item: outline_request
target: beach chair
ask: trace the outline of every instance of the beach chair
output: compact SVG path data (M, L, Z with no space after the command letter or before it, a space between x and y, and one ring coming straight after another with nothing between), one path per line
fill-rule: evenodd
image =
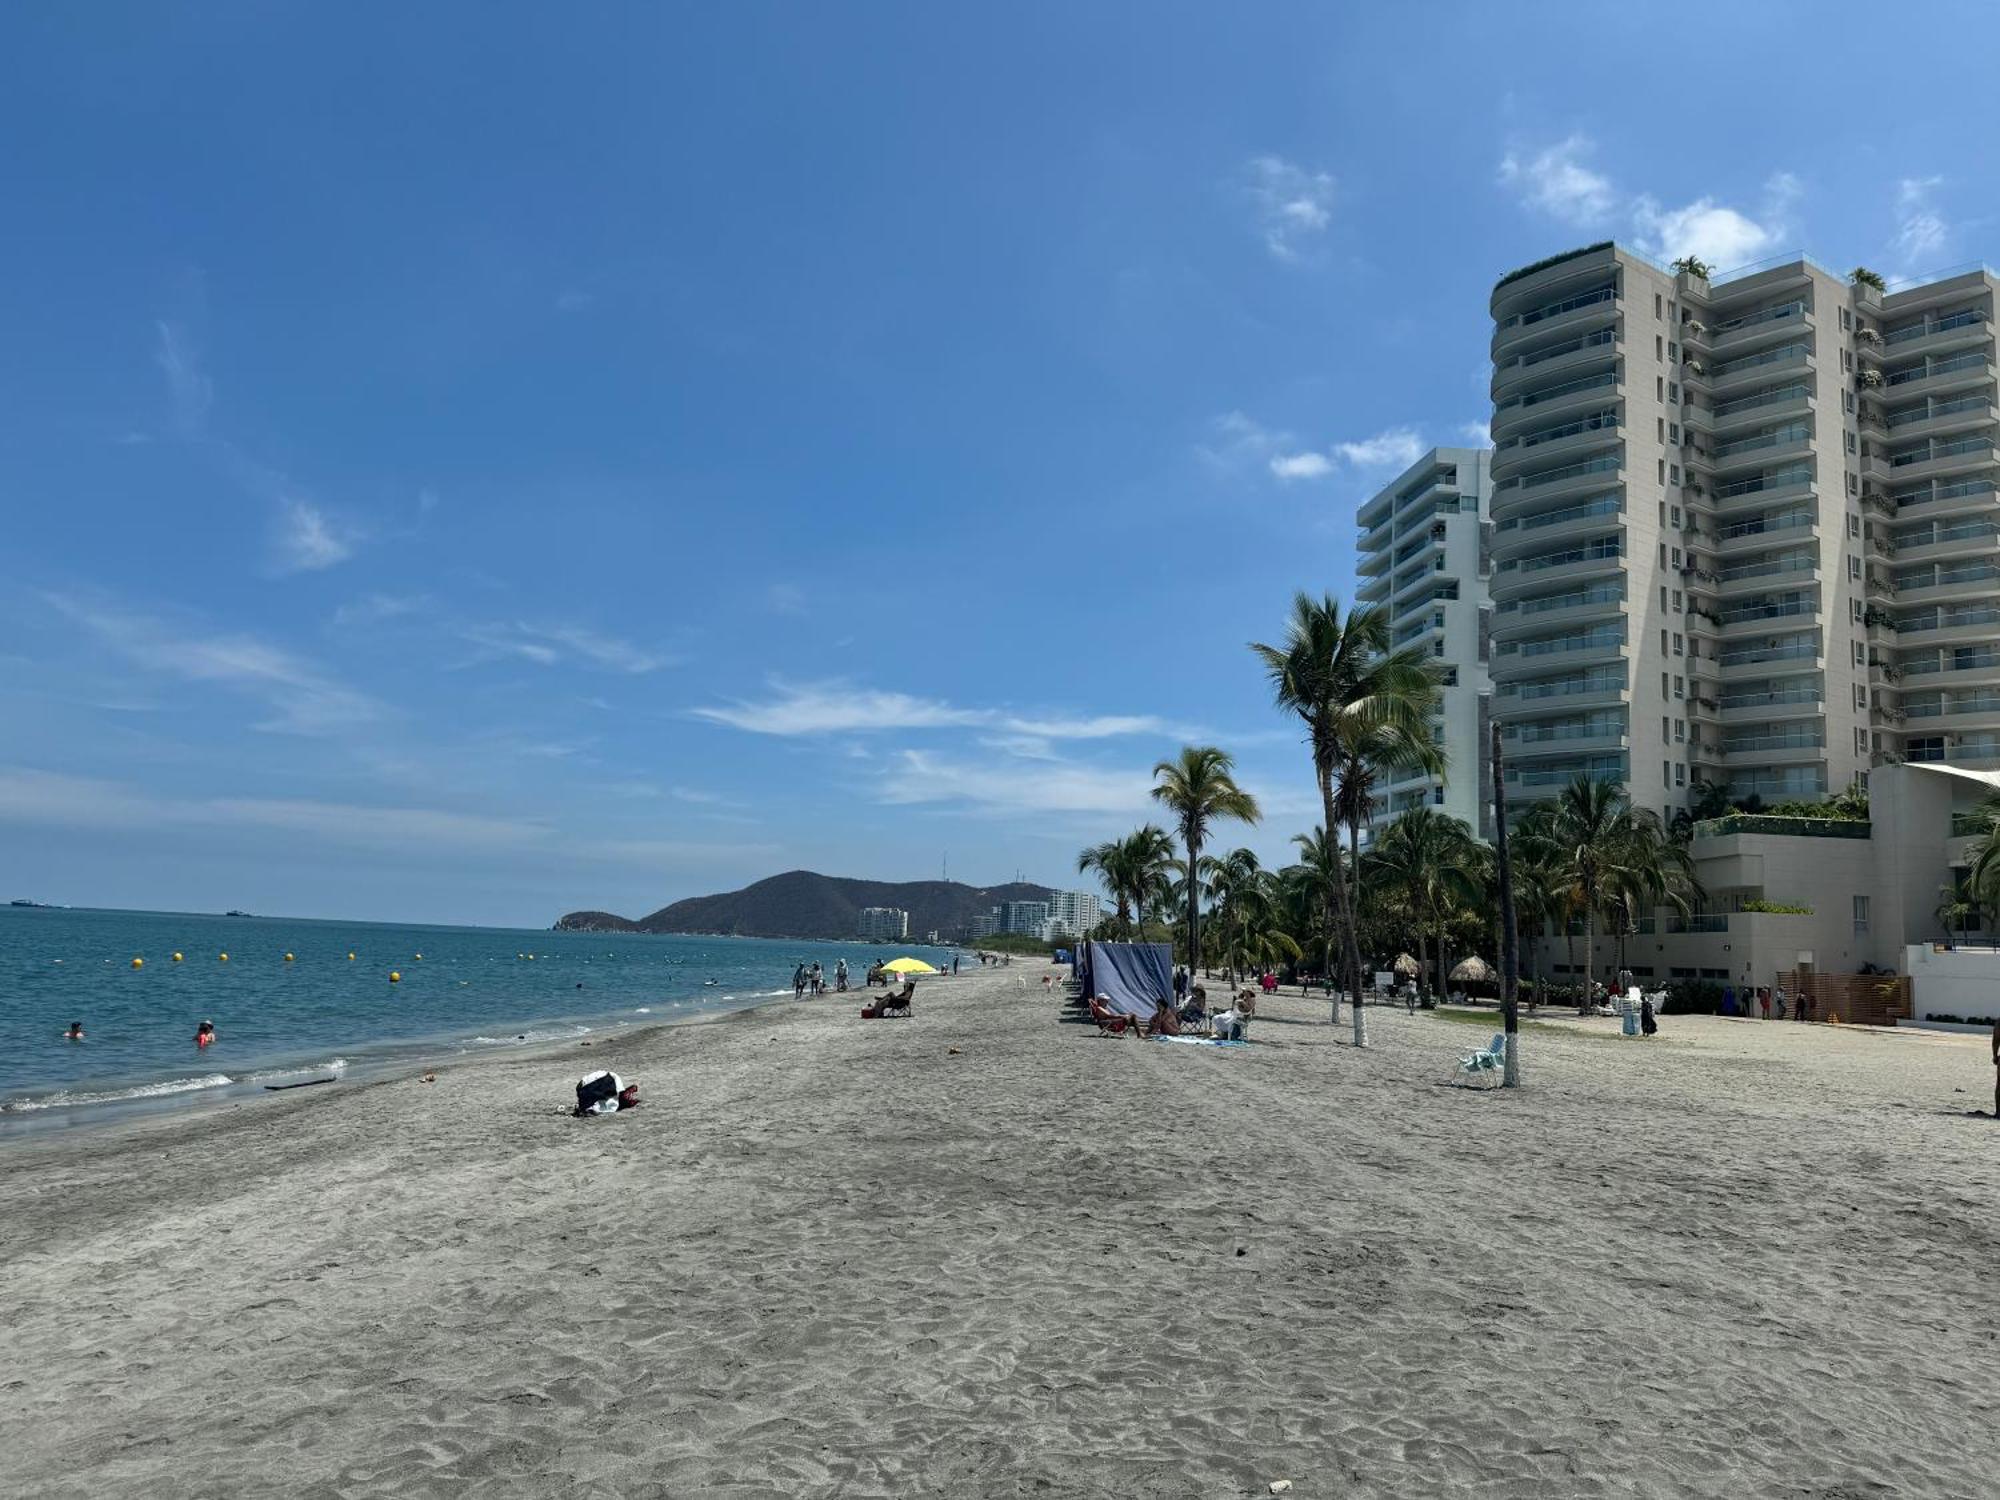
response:
M883 994L872 1006L862 1008L861 1017L867 1019L898 1017L907 1018L912 1016L911 1004L915 988L914 983L906 983L900 992Z
M1474 1079L1485 1078L1487 1087L1497 1085L1502 1081L1505 1058L1505 1034L1501 1033L1494 1036L1486 1049L1461 1057L1450 1082L1470 1086Z
M1100 1034L1139 1036L1136 1018L1112 1011L1094 998L1089 1001L1091 1018L1097 1023Z

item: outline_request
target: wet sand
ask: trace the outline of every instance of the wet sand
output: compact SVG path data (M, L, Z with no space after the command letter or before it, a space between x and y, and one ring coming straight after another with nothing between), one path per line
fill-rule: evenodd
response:
M12 1145L0 1154L0 1269L10 1356L0 1374L0 1491L24 1495L476 1495L1235 1496L1291 1479L1295 1496L1979 1496L1996 1492L2000 1131L1984 1039L1671 1017L1654 1043L1621 1042L1600 1022L1527 1033L1527 1090L1505 1095L1444 1088L1455 1055L1484 1043L1488 1028L1372 1011L1373 1048L1356 1053L1317 1000L1279 999L1241 1050L1115 1040L1059 1021L1032 965L922 986L912 1021L860 1022L847 996L447 1071ZM564 1112L579 1073L607 1063L641 1082L647 1104L631 1115L579 1122Z

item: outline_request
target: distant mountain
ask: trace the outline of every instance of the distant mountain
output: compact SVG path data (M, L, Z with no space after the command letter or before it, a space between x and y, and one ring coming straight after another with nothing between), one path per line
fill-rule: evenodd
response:
M764 879L741 890L681 900L634 922L605 912L584 911L567 914L555 924L559 930L721 934L743 936L832 939L852 938L860 931L859 913L863 907L892 907L907 911L912 939L935 930L948 939L962 935L972 918L1007 900L1048 900L1052 889L1031 883L1009 883L981 889L946 880L894 883L831 877L808 871L794 871Z

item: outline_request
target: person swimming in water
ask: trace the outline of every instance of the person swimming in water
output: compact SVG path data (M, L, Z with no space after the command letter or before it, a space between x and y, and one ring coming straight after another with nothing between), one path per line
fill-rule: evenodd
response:
M213 1022L205 1019L199 1024L195 1037L196 1045L200 1048L206 1049L216 1038L216 1032Z
M82 1021L73 1021L64 1035L65 1039L74 1042L79 1042L86 1039Z

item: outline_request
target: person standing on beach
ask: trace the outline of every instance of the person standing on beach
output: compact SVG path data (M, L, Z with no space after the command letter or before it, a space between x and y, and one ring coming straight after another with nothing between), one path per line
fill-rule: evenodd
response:
M1995 1118L2000 1120L2000 1018L1996 1018L1991 1038L1991 1050L1996 1073L1995 1098Z
M795 967L794 986L795 999L803 997L806 981L806 969L802 962Z

